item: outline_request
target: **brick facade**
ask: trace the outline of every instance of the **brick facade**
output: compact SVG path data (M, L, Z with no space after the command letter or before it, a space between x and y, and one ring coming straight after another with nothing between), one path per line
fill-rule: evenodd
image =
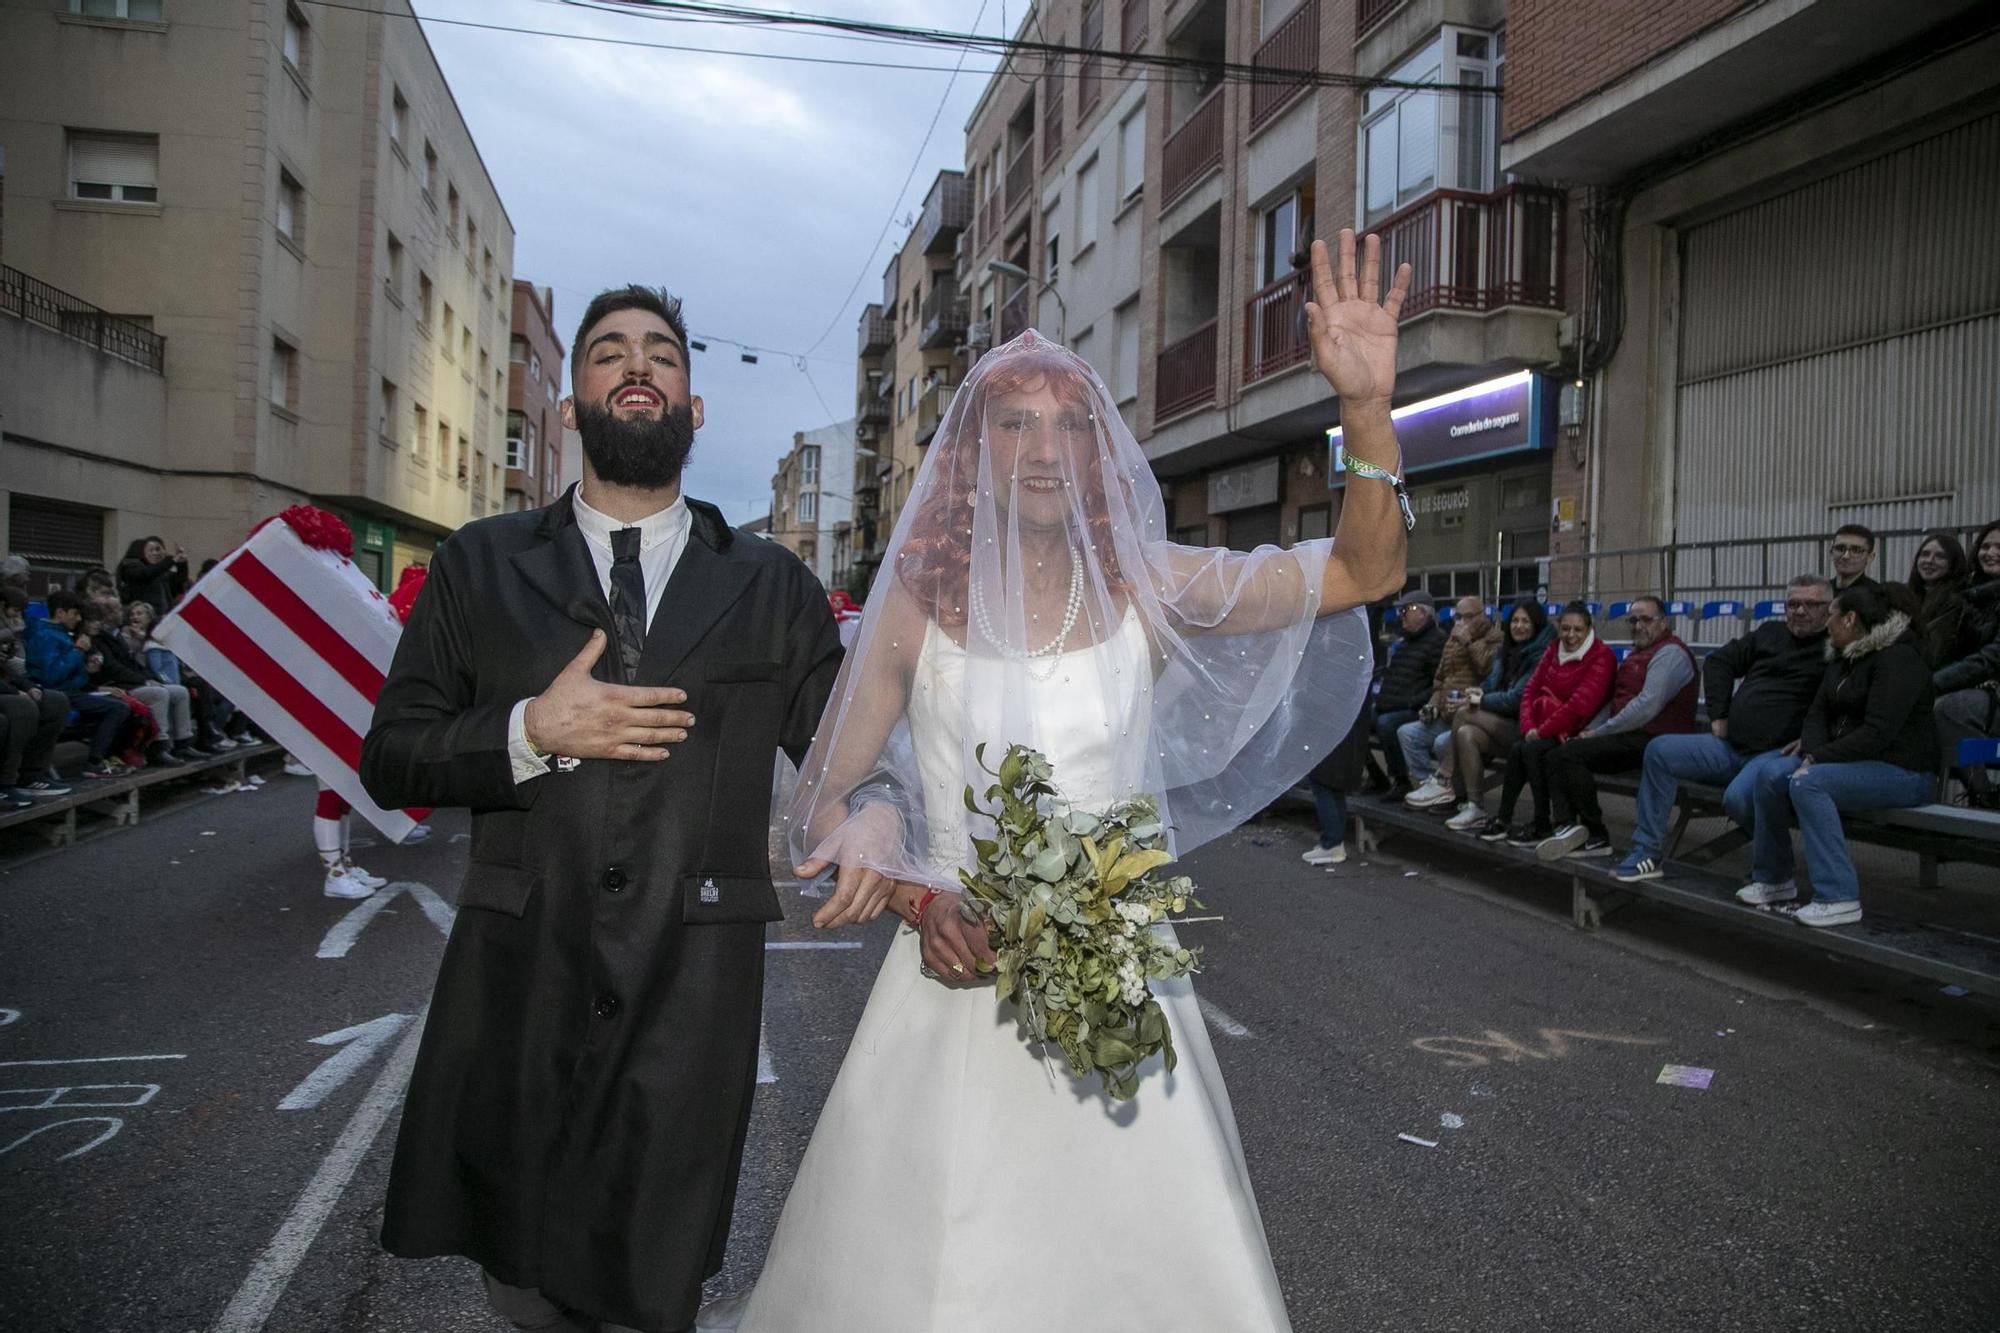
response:
M1751 4L1756 0L1679 0L1664 4L1656 0L1510 0L1506 8L1507 54L1502 130L1504 137L1514 138Z

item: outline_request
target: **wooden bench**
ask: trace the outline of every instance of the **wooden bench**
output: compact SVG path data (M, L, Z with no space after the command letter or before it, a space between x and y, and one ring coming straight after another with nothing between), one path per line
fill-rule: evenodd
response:
M1553 863L1541 861L1533 849L1486 842L1447 829L1437 813L1366 799L1350 802L1350 821L1364 846L1388 828L1422 835L1431 845L1514 869L1570 879L1572 920L1579 929L1596 930L1604 917L1626 903L1642 899L1700 913L1731 926L1862 959L1899 971L2000 996L2000 939L1869 910L1859 924L1825 929L1804 929L1783 912L1743 905L1733 896L1741 880L1716 874L1687 857L1670 861L1660 879L1623 883L1612 876L1612 858L1567 858ZM2000 865L2000 814L1936 805L1850 818L1850 828L1868 841L1881 841L1884 834L1932 839L1933 845L1919 854ZM1694 851L1711 861L1744 840L1734 828ZM1719 813L1719 790L1682 787L1683 799L1710 797ZM1636 789L1636 781L1600 776L1600 790ZM1936 887L1934 863L1926 887ZM1676 839L1688 818L1685 804Z
M53 846L75 845L78 835L78 811L107 816L112 822L108 831L137 824L140 817L140 792L166 784L205 777L226 776L241 784L246 778L249 761L283 753L279 745L269 742L245 746L170 768L147 767L125 776L108 779L75 779L70 796L37 802L28 809L0 813L0 830L29 824Z

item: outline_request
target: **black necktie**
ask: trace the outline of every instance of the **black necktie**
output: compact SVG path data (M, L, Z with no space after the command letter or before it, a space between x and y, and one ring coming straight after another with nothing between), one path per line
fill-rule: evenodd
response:
M643 648L646 630L646 595L643 574L639 560L641 530L635 526L614 530L611 535L614 558L611 570L610 604L626 683L635 683Z

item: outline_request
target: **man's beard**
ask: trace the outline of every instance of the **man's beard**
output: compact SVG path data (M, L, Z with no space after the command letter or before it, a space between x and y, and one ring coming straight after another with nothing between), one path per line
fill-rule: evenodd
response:
M607 484L653 490L677 483L690 456L695 430L690 405L669 406L655 419L641 415L622 420L608 408L577 403L577 426L585 456L598 479Z

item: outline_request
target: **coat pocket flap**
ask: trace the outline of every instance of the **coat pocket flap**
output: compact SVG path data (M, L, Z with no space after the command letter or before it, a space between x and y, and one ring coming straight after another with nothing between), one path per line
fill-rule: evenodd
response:
M691 874L682 879L684 923L698 924L771 922L784 916L769 876L746 876Z
M474 862L469 866L459 891L457 903L460 908L475 907L499 912L518 918L523 915L527 904L539 880L533 872L519 866Z
M718 661L707 664L703 677L708 681L720 683L737 682L776 682L782 679L782 663L775 660L740 660L736 661Z

